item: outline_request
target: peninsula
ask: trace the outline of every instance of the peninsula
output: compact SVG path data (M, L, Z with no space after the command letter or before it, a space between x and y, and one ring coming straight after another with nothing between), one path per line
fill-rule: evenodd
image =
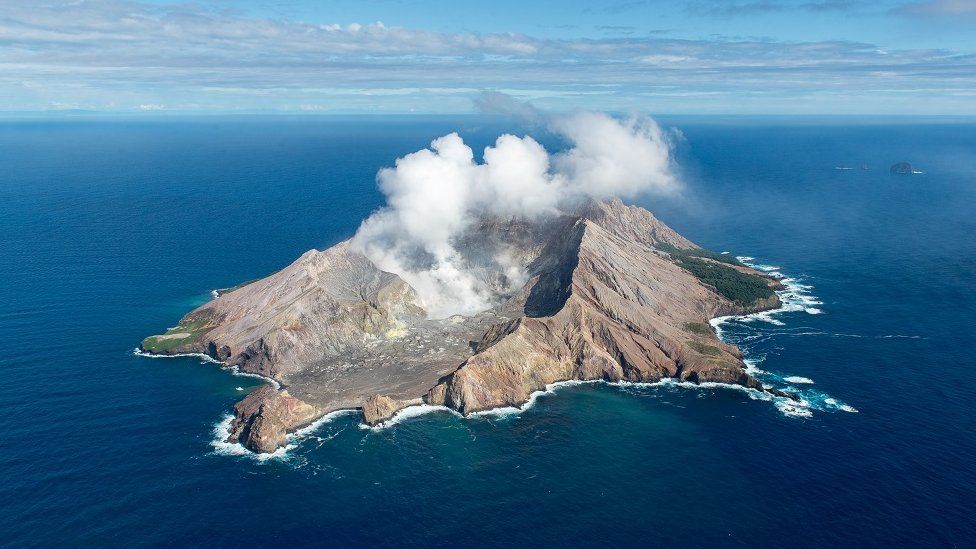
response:
M574 211L535 221L484 217L459 245L468 250L505 250L527 275L525 284L486 310L471 315L430 318L410 285L395 274L382 271L346 241L323 251L311 250L281 271L231 290L191 312L166 333L144 339L141 350L156 354L203 353L227 365L278 381L278 386L264 385L236 404L229 438L256 452L271 452L284 444L287 434L335 410L360 409L367 424L376 425L410 404L444 405L462 414L522 404L547 384L569 380L593 380L650 382L670 378L697 383L720 382L773 392L747 373L738 348L721 342L707 323L712 317L778 308L778 282L728 257L700 248L659 221L649 211L614 200L587 202ZM490 283L505 274L486 272L481 276Z

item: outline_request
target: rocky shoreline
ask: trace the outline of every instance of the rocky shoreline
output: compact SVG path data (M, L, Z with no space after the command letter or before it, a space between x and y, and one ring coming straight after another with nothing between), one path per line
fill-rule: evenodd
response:
M563 381L654 382L669 378L684 382L733 384L786 397L791 396L764 386L745 371L740 350L719 340L711 329L702 329L711 318L779 308L778 282L760 272L697 247L643 209L614 201L589 203L579 211L532 224L512 220L483 222L477 236L489 244L513 249L528 275L526 284L490 309L469 317L427 318L411 287L394 274L381 271L345 242L321 252L312 250L281 271L229 291L186 315L174 329L142 341L143 352L160 355L202 353L225 365L277 381L281 387L261 386L235 405L228 442L238 442L254 452L269 453L284 445L287 435L336 410L359 408L367 425L379 425L407 406L423 403L448 407L462 414L524 405L534 392Z

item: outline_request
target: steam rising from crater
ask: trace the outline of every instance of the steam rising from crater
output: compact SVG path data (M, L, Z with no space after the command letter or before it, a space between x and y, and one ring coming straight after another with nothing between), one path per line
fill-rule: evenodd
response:
M461 246L459 241L473 225L486 216L508 219L540 220L577 205L586 198L632 197L643 192L672 193L680 187L674 175L668 137L654 121L644 116L620 120L596 112L584 112L549 119L549 127L572 144L568 150L551 154L531 136L503 135L483 151L483 162L475 162L473 151L456 132L434 140L429 147L397 159L395 167L382 169L376 178L388 204L364 221L351 242L381 269L398 274L415 289L430 317L439 318L457 314L468 315L484 310L525 283L526 274L516 255L504 249L494 251L486 259L484 251Z

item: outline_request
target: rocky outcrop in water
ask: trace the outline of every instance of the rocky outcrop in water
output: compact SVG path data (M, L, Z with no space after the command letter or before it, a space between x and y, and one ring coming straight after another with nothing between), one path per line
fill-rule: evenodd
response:
M907 162L899 162L892 165L890 169L890 173L904 175L909 174L913 174L915 171L911 163Z
M379 424L413 401L444 405L463 413L523 404L532 392L554 382L567 380L650 381L671 378L698 383L712 381L763 389L760 383L745 372L739 350L718 340L706 323L712 317L774 308L780 304L772 290L778 283L749 268L698 248L645 210L616 201L590 203L576 212L533 223L517 220L486 219L469 235L468 250L504 245L524 267L529 279L519 290L500 299L493 308L470 317L428 318L411 287L396 275L381 271L345 241L325 251L309 251L282 271L230 291L185 316L176 327L142 342L144 351L163 354L204 353L228 365L277 380L283 388L262 387L236 405L230 438L257 452L269 452L284 444L288 433L334 410L360 408L367 424Z
M391 418L400 410L408 406L407 402L395 399L382 395L377 394L366 399L362 406L363 420L368 426L375 426Z
M251 393L234 407L234 418L230 427L228 441L240 443L256 452L272 452L285 444L286 434L310 423L321 414L316 408L300 400L290 396L286 390L276 390L272 385L265 385Z

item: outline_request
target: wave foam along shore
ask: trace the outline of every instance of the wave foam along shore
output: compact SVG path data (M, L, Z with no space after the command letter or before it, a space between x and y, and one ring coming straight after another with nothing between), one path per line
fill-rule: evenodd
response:
M434 413L445 412L465 420L478 418L519 416L536 405L540 397L553 394L563 388L592 384L601 384L618 388L647 388L651 389L670 387L692 390L723 389L743 392L752 400L772 402L781 413L788 417L807 418L812 416L812 409L822 409L818 404L823 402L828 407L849 412L858 412L854 408L820 393L821 398L810 399L804 398L796 401L739 385L711 382L697 383L680 381L670 378L654 382L641 382L593 380L570 380L553 383L531 394L529 399L519 407L509 406L474 412L466 416L448 407L425 404L415 404L402 409L389 419L375 426L369 426L359 421L359 429L375 432L381 432L409 420ZM238 443L226 442L234 415L227 414L214 427L214 438L211 443L215 454L248 457L261 462L272 459L285 459L302 441L313 436L315 432L323 426L341 417L358 414L358 410L348 409L335 411L288 435L288 444L269 454L260 454L251 452Z
M785 275L778 266L756 262L756 258L749 256L737 256L738 260L748 266L761 271L779 280L786 288L776 292L782 302L782 306L773 310L745 315L730 315L713 318L709 322L719 339L728 343L735 343L727 339L723 326L732 321L748 324L759 321L776 326L785 326L784 322L776 317L784 313L795 312L804 312L812 315L823 314L822 309L814 306L824 304L819 298L810 292L815 286L800 283L798 278ZM799 403L785 400L778 401L774 404L785 416L806 418L811 417L813 410L838 410L853 413L858 412L855 408L823 393L809 390L797 390L793 391L803 400ZM757 368L763 358L744 358L747 373L761 378L768 382L775 381L803 385L813 384L814 380L802 376L777 374Z
M290 452L299 446L301 442L310 437L319 429L325 425L341 417L353 414L358 414L358 410L352 409L332 411L306 426L287 435L287 444L270 453L259 453L250 451L238 442L226 442L230 435L230 427L234 419L233 414L225 414L212 430L213 438L210 444L214 449L213 453L219 455L243 457L260 462L276 459L287 459Z
M790 383L801 384L814 384L815 382L811 379L806 377L798 376L788 376L783 378L783 381Z
M234 419L234 414L225 414L214 426L212 431L213 437L210 443L213 449L213 454L228 456L246 457L261 462L273 459L284 458L290 446L279 447L274 453L258 453L252 452L239 443L235 442L227 442L227 439L230 435L230 427Z
M133 349L133 354L140 357L156 359L163 358L197 358L205 362L219 365L223 370L228 371L235 376L259 379L271 385L276 389L281 389L280 383L275 379L257 374L245 372L241 372L237 366L228 366L224 363L208 355L201 353L184 353L167 355L150 353L140 350L138 347Z
M413 404L398 411L390 418L375 425L371 426L363 422L359 422L359 428L365 430L377 432L385 430L403 422L409 419L419 417L433 413L442 412L446 412L461 417L465 417L458 412L448 407L444 406L422 403L420 404Z
M813 286L799 283L795 278L788 277L781 273L778 266L748 263L752 259L742 255L739 259L750 266L761 270L780 280L787 288L777 292L783 304L779 309L746 315L720 317L709 320L718 337L724 341L722 325L730 321L748 322L758 320L780 326L784 323L775 317L782 313L804 311L811 315L822 312L809 306L821 303L818 298L809 293ZM667 379L656 382L646 383L619 381L607 385L622 387L656 387L669 386L699 389L728 388L746 392L751 399L773 402L784 415L794 417L810 417L812 408L820 409L824 407L848 411L854 409L822 394L810 395L795 391L803 400L797 402L740 386L717 383L693 384ZM570 380L547 385L544 389L533 392L525 403L519 406L504 406L468 414L470 418L516 416L533 407L542 395L554 393L562 387L593 383L605 382L601 380ZM325 415L302 429L288 435L286 445L273 453L260 456L260 460L284 457L302 441L310 436L323 425L340 416L356 412L356 410L338 410ZM402 409L388 420L372 427L361 425L363 429L378 431L389 428L409 419L440 411L460 415L448 407L417 403ZM215 427L215 439L212 444L216 453L230 455L250 455L249 451L240 444L225 442L228 437L231 418L224 417ZM781 376L759 369L758 365L763 359L754 357L744 360L747 373L788 383L811 384L812 380L798 376ZM205 354L194 353L171 356L191 356L209 362L219 364L236 375L259 378L280 388L278 381L258 375L240 372L236 367L229 367ZM162 356L142 352L137 348L133 354L155 358Z

